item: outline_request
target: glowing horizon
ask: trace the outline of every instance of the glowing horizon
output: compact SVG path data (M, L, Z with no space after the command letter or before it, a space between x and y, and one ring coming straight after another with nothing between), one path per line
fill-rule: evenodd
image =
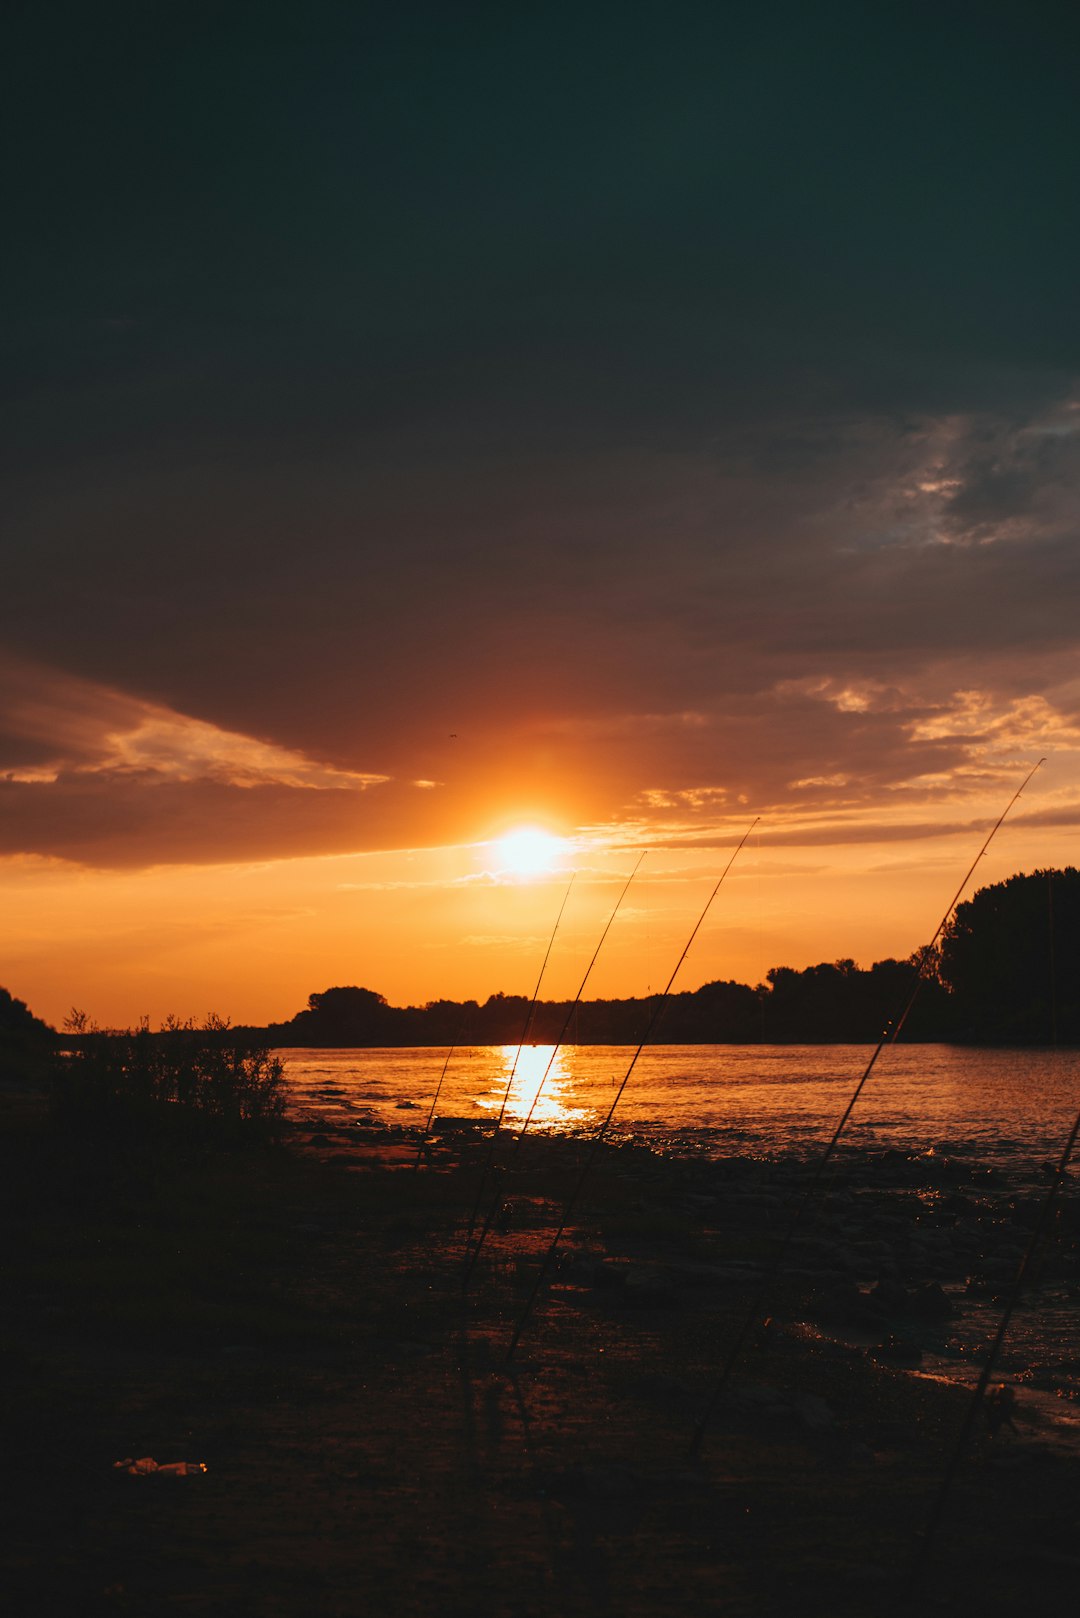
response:
M566 888L570 858L577 874L542 989L546 999L572 995L641 845L642 827L630 823L621 840L596 830L524 845L530 861L556 860L549 870L493 869L492 842L203 866L173 865L133 871L96 871L38 858L0 861L0 897L8 920L2 984L55 1026L75 1004L103 1023L126 1026L141 1017L218 1011L236 1022L281 1022L302 1008L311 992L350 982L377 990L395 1005L531 992ZM945 819L939 829L880 815L861 840L851 818L840 828L813 816L759 827L733 868L675 985L688 989L717 978L758 983L770 967L852 957L862 965L922 947L1005 800L999 790L967 799L964 821ZM746 825L742 815L701 847L692 832L650 840L650 851L603 948L586 993L592 998L649 994L665 982L708 892ZM1051 824L1065 787L1044 767L1001 830L966 893L1018 871L1074 863L1072 826ZM512 822L511 838L538 821Z

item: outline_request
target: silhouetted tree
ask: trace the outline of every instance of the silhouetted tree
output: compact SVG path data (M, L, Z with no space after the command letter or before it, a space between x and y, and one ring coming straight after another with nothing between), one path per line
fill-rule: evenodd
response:
M47 1024L32 1013L24 1002L12 996L7 989L0 987L0 1034L7 1037L38 1039L48 1041L54 1037L54 1032Z
M704 985L696 991L673 995L665 1005L656 1036L660 1041L674 1043L751 1043L761 1039L761 1007L759 994L749 986L732 981L716 981Z
M876 963L866 972L848 958L812 966L800 971L785 967L771 969L766 976L771 989L765 996L761 1013L765 1039L772 1042L876 1043L902 1010L915 981L916 956L902 962L891 958ZM951 1035L951 1006L935 972L927 972L904 1027L902 1037L908 1040L948 1039Z
M24 1002L12 996L6 989L0 988L0 1078L22 1076L35 1070L54 1044L56 1035L48 1025L32 1014Z
M340 1046L365 1046L394 1043L393 1012L382 995L362 987L348 986L331 988L310 994L307 1009L296 1016L288 1027L292 1035L298 1036L299 1042L321 1047Z
M489 997L479 1010L478 1025L478 1036L483 1042L493 1044L509 1044L521 1040L531 1002L524 995L506 995L500 992ZM537 1038L535 1029L529 1029L530 1040Z
M1062 870L1039 869L984 888L958 907L943 936L938 970L954 1001L960 1037L983 1043L1080 1043L1080 871L1070 866Z

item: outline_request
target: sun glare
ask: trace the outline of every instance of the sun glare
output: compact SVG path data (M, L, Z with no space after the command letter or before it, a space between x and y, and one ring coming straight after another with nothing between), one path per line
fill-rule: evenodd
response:
M563 840L536 828L525 827L514 831L498 841L495 846L501 861L501 869L523 876L535 875L552 869L558 856L563 852L566 846Z
M583 1109L569 1102L570 1075L564 1050L553 1045L521 1046L502 1046L499 1053L506 1076L514 1075L507 1111L507 1123L520 1126L528 1118L530 1127L565 1128L582 1121L586 1115Z

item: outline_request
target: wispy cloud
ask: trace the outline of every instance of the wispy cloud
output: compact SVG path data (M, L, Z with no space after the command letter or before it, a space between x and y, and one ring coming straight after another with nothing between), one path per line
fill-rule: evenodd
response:
M131 730L107 732L103 738L103 756L95 762L75 766L82 773L144 773L175 782L210 780L241 788L273 784L300 790L336 790L359 791L388 781L385 775L344 770L316 762L299 753L165 710L150 710ZM428 788L433 783L413 783Z
M4 660L0 704L0 780L27 783L52 783L64 775L134 775L176 783L212 781L238 788L271 785L313 790L360 790L389 780L385 775L344 770L314 761L297 751L233 731L81 678L10 659Z

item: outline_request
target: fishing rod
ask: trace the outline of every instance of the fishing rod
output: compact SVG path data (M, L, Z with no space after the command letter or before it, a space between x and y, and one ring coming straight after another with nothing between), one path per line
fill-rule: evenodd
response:
M427 1139L433 1122L438 1101L449 1064L463 1037L465 1027L464 1023L453 1044L449 1048L440 1075L428 1115L422 1130L416 1158L413 1167L414 1174L418 1171Z
M511 1070L490 1143L488 1152L484 1160L475 1198L470 1215L466 1237L466 1261L469 1252L483 1193L492 1164L500 1129L508 1104L521 1053L530 1028L537 1000L557 933L576 877L576 871L571 876L550 937L533 994L529 1004Z
M693 1433L689 1452L692 1459L698 1455L709 1422L722 1396L751 1327L760 1316L765 1295L775 1282L804 1212L815 1194L858 1100L885 1046L896 1041L914 1004L936 945L973 874L1007 816L1045 759L1041 757L1026 776L991 829L944 914L932 938L920 953L914 967L911 985L898 1016L887 1024L802 1195L797 1202L773 1259L729 1350L716 1384Z
M928 1516L909 1576L908 1594L912 1592L930 1559L947 1502L973 1426L988 1389L994 1367L1039 1248L1045 1238L1059 1192L1066 1178L1067 1169L1080 1132L1080 1114L1078 1112L1061 1155L993 1339L940 1486Z
M523 1311L514 1329L505 1357L507 1362L511 1360L552 1262L560 1240L625 1089L636 1064L658 1023L676 977L725 879L760 818L756 817L739 842L709 896L658 1000L644 1036L635 1051L605 1118L593 1140L576 1184L560 1215L560 1223L549 1246Z
M629 889L648 851L643 850L621 892L598 942L572 1004L567 1014L552 1052L527 1114L517 1136L518 1147L529 1126L539 1098L574 1015L579 1005L586 986L601 949Z
M593 953L574 1000L567 1014L524 1121L517 1135L515 1153L520 1150L521 1142L531 1122L540 1094L549 1075L604 942L632 882L648 850L641 853L621 892ZM497 1185L492 1202L468 1264L462 1290L467 1291L475 1266L499 1204L500 1195Z

